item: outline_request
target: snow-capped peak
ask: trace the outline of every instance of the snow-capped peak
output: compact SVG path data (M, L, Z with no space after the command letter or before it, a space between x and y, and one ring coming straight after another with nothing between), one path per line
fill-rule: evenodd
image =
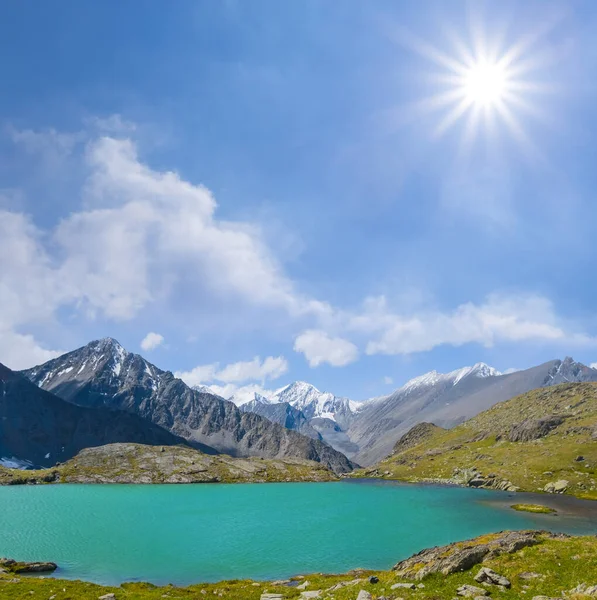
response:
M347 417L357 410L359 403L340 397L328 392L322 392L311 384L301 381L296 381L274 392L269 398L269 403L277 403L286 402L295 408L302 411L308 419L319 417L336 421L338 416Z
M405 393L409 393L416 389L427 387L431 387L441 382L452 383L452 385L456 385L461 381L467 377L472 376L482 378L502 375L499 371L492 367L484 363L477 363L474 365L461 368L445 374L439 373L435 370L409 380L399 391Z

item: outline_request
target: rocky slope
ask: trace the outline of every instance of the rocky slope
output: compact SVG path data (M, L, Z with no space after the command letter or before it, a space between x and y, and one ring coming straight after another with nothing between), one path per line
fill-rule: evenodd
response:
M251 412L262 416L275 423L277 423L288 429L290 429L317 440L322 440L322 435L312 427L303 412L295 408L287 402L277 403L272 403L262 396L255 394L255 399L239 406L241 412Z
M0 468L0 485L47 483L131 483L138 484L161 483L213 483L315 481L327 481L338 479L333 472L317 462L295 459L278 460L253 458L234 458L224 455L207 455L186 446L151 446L127 443L119 443L84 449L72 459L54 468L37 471Z
M320 598L324 600L450 600L457 597L495 597L504 600L554 600L558 599L580 600L595 597L597 576L597 540L596 536L573 537L538 531L523 531L484 535L477 538L423 551L397 564L391 571L369 571L357 569L344 574L327 575L319 573L295 576L288 579L269 582L244 580L224 581L216 583L200 583L188 587L158 586L141 583L126 583L119 587L106 587L80 581L43 578L22 577L7 569L5 573L0 572L0 586L2 597L8 600L28 598L46 598L88 600L161 600L168 597L185 598L226 598L230 600L272 600ZM60 577L60 566L55 577Z
M398 439L418 422L429 422L445 428L451 428L498 403L537 388L551 386L567 382L597 381L597 371L567 357L564 361L556 360L526 370L503 374L482 363L445 374L440 374L434 371L411 380L401 388L388 396L365 403L355 416L347 431L350 440L359 448L357 452L349 455L359 464L370 465L389 455Z
M115 340L107 338L95 342L36 367L23 372L33 383L71 403L87 407L103 407L134 414L163 428L195 445L238 457L251 456L270 458L296 458L320 462L339 474L352 470L352 464L344 455L323 443L287 429L253 413L243 413L232 403L212 394L191 389L182 381L169 372L161 370L138 355L128 352Z
M559 492L597 499L597 383L569 383L535 390L496 405L451 430L427 426L422 433L420 425L409 432L396 445L394 454L365 472L372 475L413 481L428 480L439 480L479 487L488 487L514 490Z
M23 376L0 364L0 464L39 466L50 466L70 458L83 448L124 441L152 444L169 445L185 443L182 439L163 429L133 414L116 412L103 407L93 408L79 407L65 401L52 394L40 389Z

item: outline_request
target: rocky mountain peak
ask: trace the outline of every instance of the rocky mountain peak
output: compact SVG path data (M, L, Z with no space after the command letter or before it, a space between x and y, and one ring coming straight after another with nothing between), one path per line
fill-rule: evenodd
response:
M597 380L597 370L576 361L571 357L567 356L562 360L558 360L554 361L553 365L549 370L544 382L543 386L550 386L568 382L574 382L593 381Z

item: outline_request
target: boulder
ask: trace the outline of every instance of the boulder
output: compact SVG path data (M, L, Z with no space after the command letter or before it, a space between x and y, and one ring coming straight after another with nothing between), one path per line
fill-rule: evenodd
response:
M529 531L522 531L518 532L504 532L497 534L488 541L487 536L463 542L454 543L446 546L426 549L392 567L400 578L420 580L432 573L440 573L444 575L467 570L484 561L503 554L515 552L525 547L539 544L541 535L547 536L554 535L545 532Z
M116 598L115 594L113 593L109 593L99 597L98 600L115 600Z
M476 587L471 585L466 584L461 586L457 589L457 595L465 597L475 598L481 596L479 597L490 596L489 592L483 588Z
M550 482L544 487L544 491L548 493L564 493L567 489L570 483L566 480L559 480L554 482Z
M413 583L397 583L392 585L391 586L390 590L401 589L412 589L410 590L416 589L416 585Z
M265 593L261 595L260 600L283 600L284 598L285 597L281 594L269 593Z
M585 583L582 583L568 592L569 595L580 595L592 597L597 597L597 585L589 585Z
M372 596L368 591L364 590L360 590L356 600L372 600Z
M305 591L300 594L300 598L304 600L312 600L320 597L322 592L320 591L322 590L316 590L312 591Z
M14 573L20 574L29 573L38 573L51 572L55 571L58 567L56 563L50 562L17 562L12 564L8 569Z
M491 569L486 567L482 567L474 579L479 583L486 583L499 586L506 588L511 588L511 582L505 577L499 574Z
M516 424L511 427L508 438L509 442L526 442L542 438L564 422L566 416L556 415L536 419L528 419Z

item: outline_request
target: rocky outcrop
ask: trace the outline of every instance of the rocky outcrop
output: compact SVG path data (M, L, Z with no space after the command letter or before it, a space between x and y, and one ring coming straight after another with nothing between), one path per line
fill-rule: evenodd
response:
M497 477L493 472L485 476L475 468L467 469L454 468L454 473L453 482L461 485L465 485L469 487L491 489L514 492L518 491L519 487L515 486L511 481Z
M419 444L427 440L437 433L446 430L431 423L424 422L418 424L413 427L396 442L393 451L394 454L398 454Z
M5 558L0 558L0 571L8 572L16 574L37 573L46 573L55 571L58 567L57 563L49 562L19 562L13 559Z
M513 553L523 548L540 543L541 536L557 537L555 535L536 531L522 531L520 532L504 532L467 541L450 544L446 546L426 549L394 566L393 569L400 578L420 580L432 573L440 573L444 575L467 570L474 566L499 555Z
M526 442L542 438L549 434L553 430L564 422L567 417L564 415L554 415L537 419L528 419L512 426L507 439L511 442Z
M83 450L73 459L51 470L51 479L46 471L22 471L10 469L0 469L0 484L71 483L132 483L136 484L165 483L173 484L184 483L323 481L337 480L333 472L317 462L295 459L234 458L223 455L206 455L186 446L148 446L136 444L113 444Z
M501 587L507 589L511 587L511 582L505 577L499 574L493 570L487 567L482 567L478 573L474 578L476 582L480 583L484 583Z
M558 493L560 494L565 493L569 486L569 482L566 480L560 480L553 482L549 482L544 488L545 493Z

